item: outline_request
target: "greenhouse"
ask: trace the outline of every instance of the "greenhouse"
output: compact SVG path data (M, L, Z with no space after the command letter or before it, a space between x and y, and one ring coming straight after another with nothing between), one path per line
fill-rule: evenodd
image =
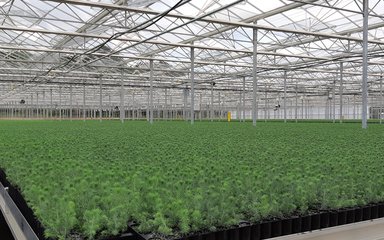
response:
M383 77L384 65L384 0L80 0L0 0L0 239L31 240L187 240L329 239L368 240L384 239L384 163L383 159L384 115Z

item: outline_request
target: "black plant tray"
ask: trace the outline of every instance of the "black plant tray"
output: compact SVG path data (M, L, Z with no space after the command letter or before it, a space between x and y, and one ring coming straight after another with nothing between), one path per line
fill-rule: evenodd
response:
M258 240L305 232L337 226L384 217L384 203L382 202L359 207L347 208L320 212L302 216L295 216L290 218L264 221L256 224L251 224L247 226L235 227L225 230L214 232L201 233L194 235L173 239L176 240Z
M365 206L318 212L302 216L293 216L289 218L281 219L268 220L255 224L244 224L230 228L213 232L204 232L176 238L170 238L173 240L259 240L321 229L337 226L384 217L384 202L369 204ZM8 192L11 197L22 213L40 240L51 240L44 237L44 229L18 190L9 183L3 170L0 168L0 182L6 187L8 187ZM112 236L101 240L147 240L148 238L141 235L128 225L128 231L117 236Z

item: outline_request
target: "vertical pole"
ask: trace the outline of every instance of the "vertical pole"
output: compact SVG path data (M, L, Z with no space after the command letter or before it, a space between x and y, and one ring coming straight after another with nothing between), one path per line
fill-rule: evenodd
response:
M167 120L168 120L168 97L167 88L165 88L165 113L162 114L166 116L162 116Z
M239 102L237 108L237 117L239 121L240 122L241 122L242 116L241 116L242 100L242 94L240 91L239 96Z
M172 92L170 95L170 116L171 122L173 120L174 114L173 105Z
M219 110L218 108L219 114L219 120L220 122L222 117L222 113L221 98L221 93L219 90L218 96L219 108L218 106Z
M284 74L284 103L283 101L284 109L284 123L288 122L287 121L286 106L286 88L287 76L287 72L285 69Z
M214 102L213 91L213 87L214 83L212 81L211 83L211 97L210 112L210 118L211 122L213 121L214 109Z
M85 86L85 81L83 81L83 121L87 120L86 119L86 101Z
M253 126L256 126L257 120L257 111L256 107L257 91L257 29L255 28L253 28L253 67L252 71L253 79L253 87L252 91L253 95L252 108L252 112ZM256 20L253 24L257 24Z
M333 83L333 91L332 96L333 94L332 101L333 102L332 109L332 115L333 123L335 123L336 119L336 91L335 93L336 89L336 78Z
M103 110L102 107L102 78L100 75L99 84L99 121L102 122L102 114Z
M242 119L244 123L245 121L245 75L243 78L243 98L242 105L243 103L242 110Z
M43 118L47 118L46 113L46 109L45 104L46 106L45 99L45 90L43 90L43 105L42 103L43 110L42 108L43 114Z
M109 98L108 109L108 117L110 121L112 117L112 107L111 100L111 96L109 93L108 98Z
M53 118L53 98L52 87L50 90L50 118Z
M186 113L187 109L186 111L187 105L187 89L183 89L183 110L182 115L184 116L182 116L185 121L187 121Z
M149 112L150 104L150 99L149 101L150 97L149 94L150 96L150 91L147 91L147 105L146 114L147 122L151 121L150 120Z
M340 110L339 116L339 120L341 124L343 121L343 62L341 62L340 65L340 86L339 93L340 107L339 112Z
M356 117L356 95L353 95L353 118L355 121Z
M120 119L121 123L124 123L125 116L124 101L124 69L121 69L121 80L120 97Z
M367 86L368 72L368 11L369 5L368 7L369 0L363 0L363 69L362 90L362 128L365 129L367 128L367 122L368 92Z
M267 117L268 119L267 115L268 116L267 110L268 100L267 101L268 96L267 93L268 89L266 84L265 89L265 97L264 110L264 114L265 122L267 122Z
M62 119L62 88L60 85L59 90L59 118L61 122Z
M36 117L39 118L39 94L37 91L36 96Z
M202 93L201 91L199 98L200 96L199 103L199 110L200 108L199 115L199 119L201 122L202 118Z
M72 104L73 96L73 86L71 82L70 87L70 104L69 111L70 111L69 113L70 117L70 121L72 121L72 115L73 109L71 108L73 108Z
M31 112L30 117L33 118L34 116L34 111L33 98L33 94L31 94Z
M132 121L133 120L135 120L135 103L134 105L135 99L135 93L133 90L132 95L132 100L130 106L131 104L130 112Z
M380 106L379 104L380 109L379 114L380 124L382 124L382 118L384 117L383 110L384 99L383 98L383 77L381 74L380 81Z
M191 75L190 73L191 81L191 108L190 110L191 124L194 124L194 82L195 78L194 74L194 66L195 56L194 47L191 47L190 51L191 63ZM186 101L185 104L187 104Z
M296 79L295 94L295 121L297 124L298 120L298 80Z
M150 124L153 124L153 77L154 73L153 68L154 68L153 59L151 59L150 62Z

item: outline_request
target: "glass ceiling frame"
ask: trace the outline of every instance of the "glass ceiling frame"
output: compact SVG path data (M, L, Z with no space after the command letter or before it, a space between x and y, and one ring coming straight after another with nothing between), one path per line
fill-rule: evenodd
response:
M299 87L301 96L327 96L334 83L340 78L340 64L343 63L343 95L361 95L362 79L363 0L273 0L269 1L201 0L184 1L182 6L171 12L149 27L140 31L125 34L107 43L97 51L90 54L81 55L108 40L113 34L128 30L144 22L149 21L173 6L178 1L170 0L155 1L151 0L86 1L82 0L1 0L0 5L0 70L0 103L14 102L38 93L53 91L53 98L57 99L60 88L64 96L68 96L70 84L74 86L75 100L80 102L82 86L86 85L89 93L98 88L101 77L104 96L110 97L114 103L119 103L121 79L129 94L135 93L135 104L145 106L150 85L150 59L154 60L154 79L153 86L158 104L164 103L163 90L170 89L168 94L175 95L174 103L182 104L182 89L191 88L191 48L194 47L194 87L197 94L210 90L212 81L216 82L215 91L222 91L230 102L238 98L238 93L244 91L251 94L253 87L253 53L252 32L254 28L258 31L257 48L257 78L258 100L262 102L263 92L268 91L272 99L283 95L284 74L286 73L288 97L293 97ZM379 93L379 81L383 73L384 23L384 0L369 0L368 51L368 92L374 95ZM98 100L91 97L87 91L88 102L97 104ZM80 55L74 61L69 61L74 54Z

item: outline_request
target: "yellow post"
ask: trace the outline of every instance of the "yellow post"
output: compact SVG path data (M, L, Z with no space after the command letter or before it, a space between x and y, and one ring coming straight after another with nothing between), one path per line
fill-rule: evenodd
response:
M231 120L231 112L228 112L227 115L227 121L230 122Z

